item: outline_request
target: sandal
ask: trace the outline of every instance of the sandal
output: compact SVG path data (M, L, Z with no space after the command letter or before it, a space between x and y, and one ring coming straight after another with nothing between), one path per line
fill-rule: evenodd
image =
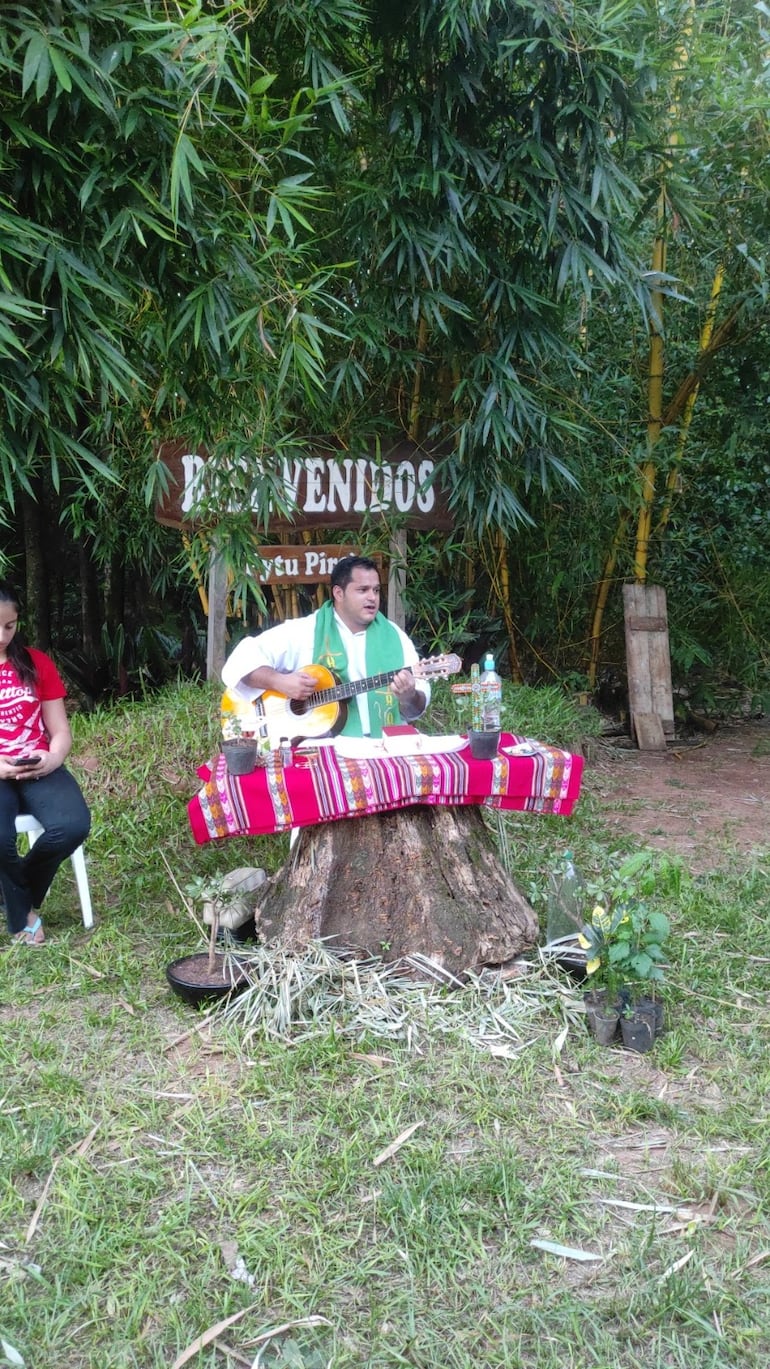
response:
M33 923L25 928L14 936L13 941L35 947L42 946L45 942L45 937L41 918L38 916Z

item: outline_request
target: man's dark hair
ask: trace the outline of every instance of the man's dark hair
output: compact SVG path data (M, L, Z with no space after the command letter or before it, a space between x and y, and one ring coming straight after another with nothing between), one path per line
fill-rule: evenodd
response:
M375 561L368 557L356 555L348 555L339 560L331 573L330 582L332 591L337 586L344 591L350 582L355 570L359 568L369 571L373 570L379 574L379 569Z

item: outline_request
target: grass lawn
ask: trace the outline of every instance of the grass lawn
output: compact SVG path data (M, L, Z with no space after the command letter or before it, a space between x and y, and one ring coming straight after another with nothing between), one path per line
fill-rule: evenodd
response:
M188 685L154 699L75 719L77 773L95 813L88 858L97 927L84 933L69 862L59 875L46 911L46 949L13 948L0 955L0 1364L37 1369L155 1369L252 1366L291 1369L516 1369L765 1369L770 1359L770 1161L767 975L770 964L770 853L697 879L674 872L656 896L674 924L666 996L668 1030L647 1056L597 1046L586 1033L577 993L563 978L537 966L523 980L475 980L464 991L404 990L387 1011L376 994L356 1010L295 1023L288 1033L243 1031L238 1022L204 1018L170 994L163 967L199 943L168 869L183 890L193 878L253 863L275 870L286 855L286 839L247 839L195 848L184 809L214 739L215 695ZM502 833L521 890L543 911L547 876L569 843L586 873L599 874L614 849L589 780L572 820L506 815ZM545 706L519 691L515 706L534 715L517 729L574 745L581 722L546 691Z

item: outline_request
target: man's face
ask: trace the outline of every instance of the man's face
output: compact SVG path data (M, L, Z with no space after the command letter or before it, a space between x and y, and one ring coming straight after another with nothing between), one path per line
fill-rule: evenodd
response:
M333 591L334 606L338 615L351 631L356 632L366 629L379 611L380 597L379 577L377 571L356 567L346 588L335 587Z

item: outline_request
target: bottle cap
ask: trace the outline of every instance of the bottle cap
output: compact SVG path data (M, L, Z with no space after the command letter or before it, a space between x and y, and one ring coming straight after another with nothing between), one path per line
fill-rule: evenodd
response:
M493 653L489 652L485 654L484 663L484 670L495 670L495 662Z
M570 862L574 859L573 853L570 849L565 852L565 860Z

